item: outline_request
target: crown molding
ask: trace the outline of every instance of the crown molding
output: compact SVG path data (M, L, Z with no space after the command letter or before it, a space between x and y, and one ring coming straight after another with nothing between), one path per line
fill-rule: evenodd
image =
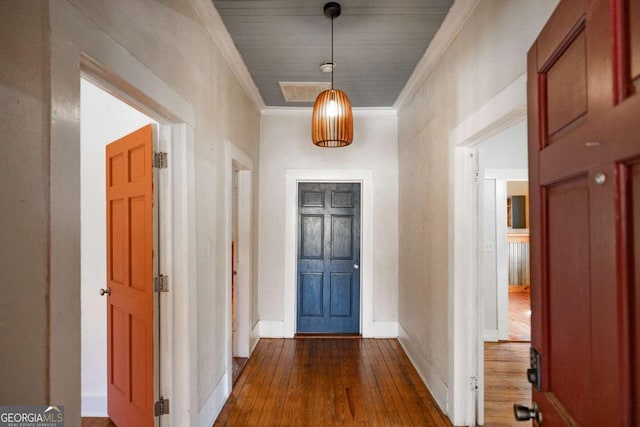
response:
M447 50L471 15L480 0L455 0L455 1L439 29L396 100L393 106L394 109L399 110L406 104L417 91L419 87L430 74L438 63L440 59Z
M255 83L252 78L246 65L235 45L219 13L213 4L212 0L190 0L195 11L202 20L206 30L217 46L229 67L248 97L250 98L255 105L257 110L260 111L266 106Z
M261 110L261 115L266 116L304 116L311 117L313 109L312 107L266 107ZM354 117L364 117L397 116L397 113L395 109L391 107L363 107L361 108L353 108L352 111Z

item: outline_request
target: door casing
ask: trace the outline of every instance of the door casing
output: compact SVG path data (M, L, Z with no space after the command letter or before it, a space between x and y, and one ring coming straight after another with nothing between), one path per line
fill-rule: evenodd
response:
M373 210L373 171L366 169L340 170L290 169L286 171L285 181L285 278L284 321L282 325L272 326L268 332L270 336L294 337L296 329L295 322L297 310L296 306L297 266L297 248L298 182L353 182L361 184L361 296L361 336L366 337L397 337L398 331L397 322L373 322L373 315Z

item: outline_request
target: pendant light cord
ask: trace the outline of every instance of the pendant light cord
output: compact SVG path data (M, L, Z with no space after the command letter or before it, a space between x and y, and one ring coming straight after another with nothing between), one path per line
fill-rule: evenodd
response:
M334 70L335 66L334 59L334 29L333 24L334 18L332 13L331 20L331 71L331 89L333 89L334 83Z

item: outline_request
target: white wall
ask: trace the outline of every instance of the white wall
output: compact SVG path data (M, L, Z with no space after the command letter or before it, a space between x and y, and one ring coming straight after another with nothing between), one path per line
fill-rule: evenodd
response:
M526 53L554 8L558 0L523 2L505 0L480 0L456 37L439 58L413 94L398 109L399 180L399 318L403 345L410 350L414 362L439 404L451 417L454 424L465 423L465 412L450 408L456 396L452 395L454 324L459 324L462 313L454 313L449 291L453 282L450 269L453 239L449 218L453 211L452 177L453 149L449 147L449 137L456 127L526 72ZM468 378L459 377L454 385L461 389L468 387Z
M46 381L49 358L48 341L49 225L49 180L48 111L49 89L47 82L49 55L49 36L46 24L49 16L47 2L36 0L14 2L0 1L0 37L2 44L0 67L0 178L3 184L0 189L0 281L3 294L0 301L0 375L2 382L0 389L0 406L19 403L44 405L49 392Z
M488 138L479 145L482 151L483 164L485 169L524 169L528 168L527 124L526 120L522 120L495 135Z
M106 191L105 146L109 143L138 129L147 124L157 122L83 79L81 83L81 324L82 340L81 371L82 393L82 416L107 416L107 397L106 298L99 295L99 288L106 288Z
M188 385L187 422L210 425L228 388L223 380L231 368L226 362L226 319L219 314L225 312L225 242L222 234L227 209L224 199L224 143L229 139L254 161L254 206L258 207L259 112L228 64L218 39L224 32L211 0L111 0L107 2L91 0L26 0L17 2L0 2L0 35L3 41L0 93L1 175L2 179L1 268L4 295L0 300L0 324L3 353L0 357L2 377L0 403L64 404L68 426L80 426L81 398L81 304L80 73L82 61L96 61L106 75L113 73L136 86L133 95L169 118L182 124L188 146L181 147L186 157L195 160L184 173L183 182L189 182L184 199L196 202L196 210L175 211L176 217L185 218L191 234L182 234L180 244L194 254L195 267L187 273L190 280L180 286L194 288L186 305L175 305L176 312L197 313L183 335L187 335L192 356L175 368L175 380ZM258 212L255 208L253 230L258 231ZM207 257L207 242L211 242L211 256ZM253 321L257 321L257 304L254 305ZM188 240L197 231L197 241ZM257 259L255 240L253 259Z
M308 111L304 113L268 113L262 116L261 123L260 186L260 258L259 262L260 320L268 322L284 322L285 234L285 173L287 169L370 169L373 174L373 243L373 321L397 321L397 264L398 260L397 223L397 117L389 114L365 117L357 113L354 119L354 141L350 146L335 149L319 148L312 144L310 134L311 115Z

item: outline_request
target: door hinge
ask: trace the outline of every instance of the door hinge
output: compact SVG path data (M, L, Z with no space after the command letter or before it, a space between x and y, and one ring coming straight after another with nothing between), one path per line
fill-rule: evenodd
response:
M160 275L154 278L154 291L157 292L169 292L169 281L168 276L164 275Z
M470 385L471 391L476 391L479 389L478 378L477 376L474 376L470 377Z
M159 400L155 402L154 407L154 415L157 417L164 415L169 414L169 399L165 399L161 396Z
M156 168L163 169L168 168L168 154L165 152L154 152L153 155L153 167Z

